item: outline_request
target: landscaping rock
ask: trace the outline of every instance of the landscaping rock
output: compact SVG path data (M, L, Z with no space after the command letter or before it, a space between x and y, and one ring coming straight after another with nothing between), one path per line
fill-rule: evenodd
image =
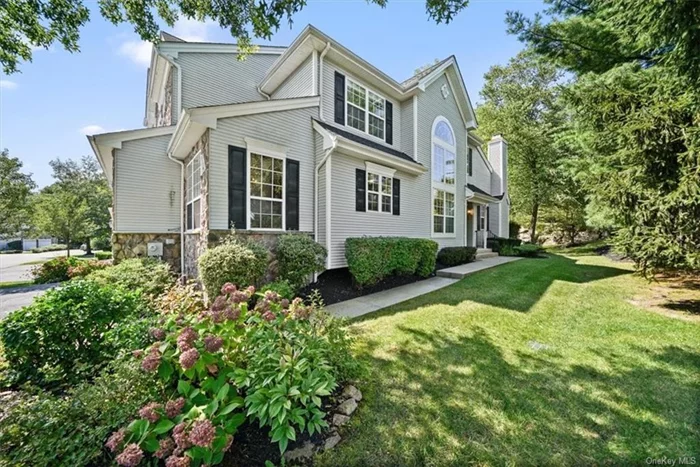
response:
M315 445L308 440L302 447L289 451L285 452L284 456L287 462L296 461L302 461L310 459L314 455L314 451Z
M357 406L357 402L353 399L352 398L347 400L338 406L337 411L339 413L343 415L349 416L350 415L356 410Z
M341 441L341 437L340 436L337 432L333 432L329 438L327 438L324 444L324 450L328 450L333 448Z
M342 426L348 422L350 418L351 417L339 414L334 414L332 421L332 425L336 426L337 427Z
M344 388L344 389L342 393L342 397L347 398L351 398L358 402L362 400L362 395L361 391L354 386L353 385L349 385Z

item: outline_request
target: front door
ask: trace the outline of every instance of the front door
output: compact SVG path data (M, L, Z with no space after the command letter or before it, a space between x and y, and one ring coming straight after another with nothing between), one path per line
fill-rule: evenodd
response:
M477 248L486 248L486 223L487 211L488 207L481 205L477 205L476 210L477 225L476 236L476 244Z

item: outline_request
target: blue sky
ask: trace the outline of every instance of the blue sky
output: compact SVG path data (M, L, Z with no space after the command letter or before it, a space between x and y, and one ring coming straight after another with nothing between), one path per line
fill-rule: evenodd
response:
M142 128L146 74L150 52L149 45L141 42L128 25L116 27L102 19L94 8L89 23L81 32L81 53L69 54L56 45L49 50L40 49L34 53L33 62L21 64L21 72L10 76L0 75L0 148L8 148L12 156L20 158L40 187L52 183L49 161L55 158L79 158L91 152L85 133ZM455 54L472 100L478 102L484 74L492 65L505 63L523 47L516 38L506 35L504 18L506 10L518 10L530 15L542 9L541 1L497 1L475 0L449 25L438 25L428 19L423 1L389 0L386 9L361 1L310 1L305 9L296 15L291 30L285 22L269 43L275 45L288 45L307 23L311 23L399 81L408 78L419 66ZM185 20L166 30L188 40L232 42L230 34L214 25Z

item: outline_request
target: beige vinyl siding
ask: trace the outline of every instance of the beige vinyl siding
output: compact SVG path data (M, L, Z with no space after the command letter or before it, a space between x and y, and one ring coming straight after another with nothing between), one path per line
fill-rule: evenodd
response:
M164 135L144 139L122 142L122 149L115 149L114 210L115 232L152 233L179 232L180 215L179 211L181 191L180 166L166 157L166 149L171 136Z
M272 54L252 54L242 61L237 60L237 55L229 53L186 53L180 52L176 61L180 65L183 77L182 86L182 106L186 108L258 101L266 99L256 89L268 69L279 56Z
M441 247L464 245L465 220L466 216L464 185L463 181L466 180L466 130L460 115L457 104L451 92L446 99L442 96L441 87L448 82L444 75L432 83L418 98L418 161L432 170L432 128L435 118L439 116L445 117L451 124L456 140L455 215L455 238L433 238ZM414 209L421 211L429 223L427 229L426 238L430 238L432 230L432 186L430 174L425 174L425 183L421 185L421 191Z
M430 220L423 210L414 207L426 203L421 199L425 190L420 187L425 184L426 174L416 176L397 171L394 176L400 180L400 215L377 212L359 212L355 210L355 172L357 168L366 170L365 161L336 152L331 155L332 178L331 185L332 208L331 213L331 252L332 268L347 267L345 256L345 239L349 237L374 236L400 236L429 238Z
M474 165L471 177L467 177L470 183L491 194L498 195L501 193L491 193L491 187L492 183L491 178L492 174L488 167L476 148L473 148L473 161Z
M414 158L414 148L413 125L413 98L409 98L409 99L401 103L400 107L401 119L400 117L401 125L401 143L400 150Z
M300 231L313 232L313 190L314 152L312 118L318 118L318 108L309 108L221 119L217 123L217 128L210 131L210 229L217 230L229 228L228 223L228 145L246 148L245 136L287 147L287 158L299 161L300 178L299 221Z
M300 65L271 96L274 99L283 99L288 98L309 96L313 95L313 78L312 57L311 55Z
M337 71L361 85L367 87L366 83L359 77L348 72L327 59L324 59L323 66L323 84L321 104L323 108L323 117L326 122L334 123L334 103L335 71ZM383 140L374 137L369 134L346 125L342 126L344 130L348 131L393 148L401 150L401 134L402 114L399 103L393 100L389 100L393 105L393 144L389 145ZM373 88L369 87L370 91ZM373 92L378 92L374 89Z

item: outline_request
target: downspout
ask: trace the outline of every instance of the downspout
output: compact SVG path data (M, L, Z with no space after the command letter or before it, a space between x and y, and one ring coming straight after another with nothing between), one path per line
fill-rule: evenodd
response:
M256 86L256 89L258 92L260 94L268 100L271 100L271 96L262 91L260 87L258 86Z
M180 234L180 244L181 252L180 250L181 264L181 276L185 274L185 263L184 240L184 192L183 188L184 182L184 173L185 169L183 161L173 158L171 152L168 152L167 155L168 159L180 165L180 189L181 187L180 200L180 224L179 228Z
M319 116L320 120L324 121L323 112L322 91L323 93L323 60L325 56L331 47L331 43L328 41L325 47L320 55L319 70L319 88L318 92L320 99L319 112Z
M335 145L334 145L324 150L324 155L321 161L316 166L314 173L314 186L315 190L314 203L314 239L318 244L318 216L319 194L318 183L319 173L324 164L328 161L330 155L335 148ZM318 274L314 272L314 281L317 281ZM328 198L326 201L326 209L329 209L328 202ZM327 237L326 241L327 245L329 240ZM329 183L328 179L325 183ZM330 261L328 257L326 261Z

